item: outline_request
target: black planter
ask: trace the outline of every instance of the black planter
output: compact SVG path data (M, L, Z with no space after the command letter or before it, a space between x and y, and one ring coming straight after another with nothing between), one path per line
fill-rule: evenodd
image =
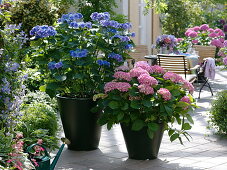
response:
M101 133L101 125L100 127L97 123L100 113L94 113L89 110L96 105L96 102L92 101L92 99L82 98L72 98L57 96L60 113L64 131L66 137L70 140L71 144L68 145L68 149L73 150L81 151L85 151L97 149L99 144Z
M131 126L126 126L125 124L121 124L121 127L125 141L128 153L130 159L142 160L151 159L155 159L157 158L161 142L163 136L164 128L164 124L159 124L159 128L155 133L153 139L151 139L148 137L147 130L145 127L139 131L135 131L131 130Z

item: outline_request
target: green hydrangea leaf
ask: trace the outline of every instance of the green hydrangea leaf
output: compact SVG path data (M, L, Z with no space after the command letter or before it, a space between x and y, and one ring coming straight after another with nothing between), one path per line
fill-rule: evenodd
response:
M159 129L159 125L157 123L151 122L149 123L148 124L148 128L152 131L157 131Z
M179 134L176 133L174 134L170 137L170 141L172 142L178 138L179 138Z
M185 130L189 130L193 127L188 123L184 123L182 126L183 129Z
M193 124L194 124L194 122L190 114L186 114L186 117L189 122Z
M111 109L115 109L119 108L119 105L117 101L111 101L108 105Z
M150 139L153 139L154 135L154 132L148 128L147 131L147 133Z
M134 121L132 125L132 130L137 131L141 130L144 126L144 122L143 121L138 119L139 120Z

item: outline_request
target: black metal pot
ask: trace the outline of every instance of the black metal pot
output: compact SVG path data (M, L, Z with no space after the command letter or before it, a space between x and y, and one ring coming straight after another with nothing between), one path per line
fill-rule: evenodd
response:
M100 115L100 113L94 113L90 111L92 107L93 107L97 104L92 99L88 98L76 98L62 97L58 95L57 96L57 97L60 113L64 131L66 138L67 138L72 142L68 145L68 149L73 150L82 151L92 150L97 149L99 144L101 133L101 126L97 124L97 121Z
M164 128L164 124L159 124L159 128L154 134L153 140L148 137L147 131L147 127L145 127L139 131L135 131L131 130L131 126L128 126L122 123L121 126L121 127L125 141L128 153L130 159L142 160L151 159L155 159L157 158L161 142L163 136Z

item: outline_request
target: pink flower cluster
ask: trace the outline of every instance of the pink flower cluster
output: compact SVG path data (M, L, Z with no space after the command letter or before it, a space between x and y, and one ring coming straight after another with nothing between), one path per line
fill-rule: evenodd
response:
M128 71L129 69L129 67L127 66L121 65L123 66L120 66L116 68L115 67L115 71Z
M158 81L153 77L148 74L142 74L136 79L138 80L140 84L145 84L150 86L154 86L158 84Z
M222 59L224 60L223 61L224 65L226 65L227 67L227 57L226 57Z
M183 88L184 88L190 91L188 92L192 94L194 91L194 87L189 81L185 80L183 80Z
M113 77L117 79L129 81L131 81L131 78L130 73L125 72L121 71L118 71L114 73Z
M202 41L199 39L203 36L201 36L202 33L204 38L204 33L208 37L204 40L211 45L213 45L219 48L222 48L224 45L224 39L225 33L220 29L219 28L215 29L209 28L209 25L205 24L204 24L200 26L196 26L192 28L187 29L187 31L185 33L186 36L191 38L192 43L195 44L199 44L204 45ZM207 45L206 43L205 45Z
M150 86L146 84L141 84L138 86L139 92L143 93L147 95L152 94L154 94L154 89Z
M158 65L153 65L155 66L151 66L152 72L152 73L163 74L165 73L165 71L162 67Z
M163 76L164 79L166 80L170 80L175 83L178 83L183 82L183 78L179 75L175 73L171 72L166 72Z
M138 68L139 67L149 72L150 73L152 73L152 69L150 65L145 61L138 61L137 63L136 61L134 68Z
M106 83L104 87L105 93L109 92L110 91L115 90L115 89L120 91L123 92L127 92L130 87L131 89L131 85L129 83L125 82L110 82Z
M180 101L185 102L190 104L191 102L189 97L187 96L185 96L181 98Z
M169 90L165 88L161 88L156 92L161 95L163 99L167 101L171 99L171 94Z
M141 67L138 67L131 69L130 72L129 71L131 77L138 77L142 74L148 74L149 75L148 71L141 68Z

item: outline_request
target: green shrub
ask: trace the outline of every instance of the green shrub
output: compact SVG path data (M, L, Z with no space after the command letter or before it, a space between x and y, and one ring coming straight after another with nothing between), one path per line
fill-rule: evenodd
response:
M210 112L210 118L211 120L209 122L210 126L211 126L217 129L219 135L220 134L227 135L227 90L225 90L221 92L217 94L219 95L218 96L217 99L212 102L212 106Z
M46 103L42 103L34 102L33 103L23 106L22 111L21 111L23 116L21 118L21 123L19 123L18 128L17 130L23 132L23 134L25 134L27 130L28 131L40 129L44 129L48 130L48 134L46 135L55 136L58 128L56 114L53 108L47 104Z
M52 10L51 12L51 7L48 1L46 0L19 0L15 5L15 6L11 8L11 22L17 24L22 23L22 30L24 30L29 36L29 32L34 26L39 25L53 25L54 22L56 17L55 13Z

